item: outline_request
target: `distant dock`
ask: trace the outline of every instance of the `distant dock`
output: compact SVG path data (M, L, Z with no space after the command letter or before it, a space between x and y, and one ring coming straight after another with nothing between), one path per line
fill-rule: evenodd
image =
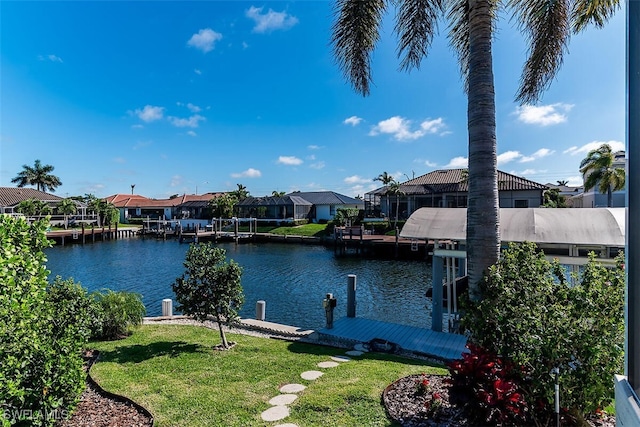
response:
M120 227L122 228L108 226L96 227L97 226L86 227L84 226L80 229L75 228L73 229L47 231L46 236L48 239L52 240L61 245L80 243L80 244L93 243L97 241L114 240L121 238L133 237L137 234L139 229L135 227Z

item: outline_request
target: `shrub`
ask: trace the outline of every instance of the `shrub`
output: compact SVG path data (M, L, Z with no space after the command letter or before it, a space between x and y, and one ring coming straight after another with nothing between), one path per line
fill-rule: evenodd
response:
M140 295L136 293L124 291L114 291L107 289L100 291L95 291L92 295L97 305L100 321L96 326L93 332L93 338L113 339L117 339L130 334L130 328L141 324L146 311Z
M509 362L477 346L470 344L468 346L470 353L464 353L462 359L453 361L447 364L452 378L452 395L460 396L461 401L454 403L470 405L470 409L480 420L482 424L489 423L503 425L522 424L526 421L529 409L521 387L522 381L522 372Z
M208 244L192 244L188 249L184 263L185 272L181 277L177 278L172 286L179 304L177 309L199 321L208 320L209 316L213 316L218 323L223 349L229 348L222 325L238 321L238 312L244 301L240 280L242 273L242 268L233 260L226 262L226 251Z
M468 305L462 324L470 331L472 341L518 366L527 366L527 398L529 405L536 405L536 415L540 420L551 413L554 400L554 378L550 373L553 368L560 368L560 384L562 404L574 418L578 419L610 403L613 397L612 379L614 374L622 371L624 332L624 272L622 255L618 256L616 268L606 268L596 263L595 255L590 254L589 261L575 286L570 286L559 263L547 261L531 242L519 245L511 245L496 265L492 267L480 287L483 297L481 303Z
M57 279L47 292L47 271L45 267L46 258L42 250L51 244L46 238L47 221L38 221L30 225L23 219L0 216L0 307L0 412L3 416L3 425L52 425L56 418L64 417L73 409L84 386L81 351L86 342L89 328L87 313L83 310L89 305L82 289L71 280L65 281Z

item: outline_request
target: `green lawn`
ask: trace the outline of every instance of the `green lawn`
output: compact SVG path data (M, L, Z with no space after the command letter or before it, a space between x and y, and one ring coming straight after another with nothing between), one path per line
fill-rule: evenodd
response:
M294 226L282 226L278 227L270 226L258 226L257 232L261 233L269 233L281 235L312 236L319 237L325 235L327 224L304 224L306 225ZM238 231L245 232L249 232L249 226L241 226Z
M105 389L131 398L144 406L154 414L157 426L261 426L278 424L262 422L260 413L269 408L268 400L279 394L279 386L289 383L300 383L308 386L291 406L291 416L282 421L307 426L392 426L381 404L381 391L391 382L406 375L423 372L433 372L445 374L446 370L419 361L378 354L368 354L331 369L316 368L318 362L327 361L331 355L344 354L344 350L327 347L240 335L229 334L228 338L239 343L233 350L222 352L213 350L212 346L220 342L218 332L200 327L172 325L146 325L125 340L90 343L101 352L100 360L92 369L92 375ZM299 374L308 370L322 370L326 373L314 382L302 380Z

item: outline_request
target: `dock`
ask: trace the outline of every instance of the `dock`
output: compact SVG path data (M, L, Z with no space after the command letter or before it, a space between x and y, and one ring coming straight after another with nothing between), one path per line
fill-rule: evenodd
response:
M354 318L344 317L335 321L331 329L324 328L316 331L322 339L332 339L344 343L363 344L375 339L387 341L400 347L403 351L422 356L432 357L444 361L459 359L466 349L467 340L465 336L457 334L438 332L428 329L362 318Z
M47 238L63 246L70 243L79 243L84 244L89 242L94 243L97 241L113 240L121 238L134 237L138 232L138 228L134 227L120 227L122 228L108 226L96 227L95 226L87 227L83 226L80 230L76 228L72 229L48 231L45 233Z

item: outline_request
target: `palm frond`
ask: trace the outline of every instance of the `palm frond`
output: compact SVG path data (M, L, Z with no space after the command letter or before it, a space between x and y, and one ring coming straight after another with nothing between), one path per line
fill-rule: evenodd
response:
M574 2L571 14L572 29L575 34L585 29L588 25L592 24L598 28L602 28L620 7L619 0L578 0Z
M449 33L450 44L455 51L457 55L465 93L468 93L468 81L470 53L469 44L469 8L468 1L463 0L459 1L450 2L447 14L447 19L450 24Z
M549 86L562 64L563 56L566 51L570 36L570 10L568 0L512 0L508 3L513 9L518 20L520 28L525 34L529 42L528 58L525 64L521 79L520 87L516 98L521 104L535 103Z
M332 43L334 56L339 67L356 91L366 96L370 91L369 87L372 82L371 73L371 55L380 37L379 32L383 15L386 9L386 0L337 0L334 10L334 23L332 27Z
M438 18L443 10L442 0L399 0L397 4L398 10L395 29L399 39L398 46L398 57L401 58L400 70L408 70L412 68L419 68L421 60L426 57L434 36L437 32L437 24Z

